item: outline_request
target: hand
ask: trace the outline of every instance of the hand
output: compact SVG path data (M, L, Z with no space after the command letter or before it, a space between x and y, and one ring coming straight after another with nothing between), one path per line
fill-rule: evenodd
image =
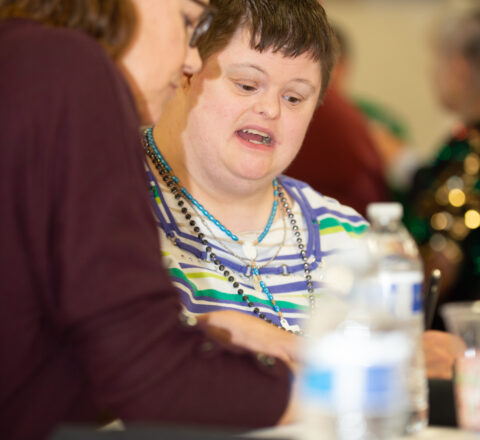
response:
M196 317L199 323L212 337L255 352L265 353L265 354L276 357L284 361L294 370L296 369L296 364L299 360L299 337L295 335L265 322L254 316L239 312L226 310L224 311L211 312Z
M452 334L439 331L426 331L423 335L423 345L426 368L427 378L444 379L452 379L453 371L453 366L456 358L462 354L465 350L466 346L462 339Z

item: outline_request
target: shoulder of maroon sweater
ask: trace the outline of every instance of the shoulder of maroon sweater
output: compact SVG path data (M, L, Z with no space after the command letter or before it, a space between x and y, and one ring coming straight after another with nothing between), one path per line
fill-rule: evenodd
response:
M58 71L74 75L78 70L82 71L94 67L98 62L102 65L109 64L114 65L110 57L98 42L92 37L81 31L60 27L52 27L41 24L33 20L23 19L10 19L0 21L0 46L2 66L6 68L10 66L19 73L23 70L31 70L30 75L41 74L44 70L54 74ZM36 83L36 87L42 84ZM66 81L70 81L67 76Z
M42 125L56 119L59 112L65 113L76 100L92 99L92 95L98 94L98 100L104 99L102 95L104 88L113 89L116 100L122 100L135 112L131 95L123 77L108 54L96 40L82 32L71 29L48 27L30 20L20 19L9 19L0 24L0 90L4 104L0 110L4 116L7 102L13 110L9 112L12 118L21 119L28 124L33 120ZM97 102L96 106L101 106L103 102Z

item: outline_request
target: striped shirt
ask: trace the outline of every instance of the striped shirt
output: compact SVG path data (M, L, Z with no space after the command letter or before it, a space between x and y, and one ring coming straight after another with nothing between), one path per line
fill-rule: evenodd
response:
M163 183L159 184L151 171L147 170L152 190L151 201L158 225L164 263L180 295L181 301L187 313L194 315L225 309L235 310L252 314L254 307L279 326L280 319L268 297L254 281L250 264L243 251L242 244L235 242L197 210L185 203L191 218L186 219L172 193ZM362 236L369 225L356 211L318 193L305 183L282 175L278 180L293 202L291 208L299 228L310 266L315 298L319 296L326 287L323 280L329 261L336 253L346 251L353 246L355 240ZM256 264L261 278L267 286L288 323L294 329L302 329L309 312L309 298L303 263L289 219L282 215L278 215L266 237L257 246ZM199 228L223 267L221 271L208 255L205 248L189 223L193 220ZM258 232L237 235L241 241L253 241L259 236ZM236 288L224 274L227 269L239 284ZM243 296L248 296L249 306ZM238 294L240 288L244 293Z

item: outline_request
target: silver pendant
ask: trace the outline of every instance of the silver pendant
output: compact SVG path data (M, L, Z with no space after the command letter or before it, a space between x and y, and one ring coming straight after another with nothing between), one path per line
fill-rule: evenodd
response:
M257 255L257 250L255 246L252 242L244 242L242 246L243 251L246 257L250 260L255 260L255 259Z
M285 318L281 318L280 321L282 327L286 330L291 331L297 333L301 331L300 327L297 325L290 325Z
M260 284L258 277L254 275L252 278L253 284L254 289L259 292L263 292L263 290Z

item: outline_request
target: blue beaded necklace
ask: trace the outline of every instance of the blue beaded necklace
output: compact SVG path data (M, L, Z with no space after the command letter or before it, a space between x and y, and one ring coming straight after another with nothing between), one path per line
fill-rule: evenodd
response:
M178 177L172 174L172 180L179 185L180 190L191 203L211 222L230 238L236 242L242 243L237 236L227 228L217 219L199 202L194 198L184 186L180 185L180 181ZM277 211L278 203L277 199L278 197L278 182L276 178L272 181L273 187L274 200L269 218L262 232L255 241L253 245L260 243L268 233L273 223ZM172 169L168 164L156 145L153 136L153 126L146 129L145 135L155 155L167 172L172 173Z

